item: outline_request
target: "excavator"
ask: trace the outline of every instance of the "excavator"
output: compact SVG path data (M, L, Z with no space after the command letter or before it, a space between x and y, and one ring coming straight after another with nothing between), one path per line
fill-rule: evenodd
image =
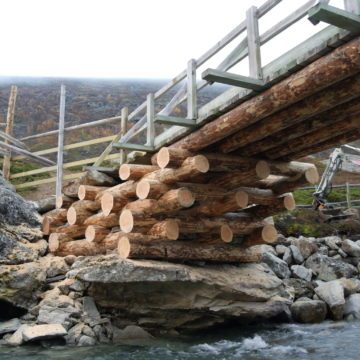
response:
M348 218L351 215L343 213L340 209L334 209L328 204L327 199L328 195L331 193L332 187L332 181L335 175L342 167L343 163L351 163L360 166L360 161L355 161L349 158L352 156L360 156L360 149L349 145L345 145L334 149L329 158L329 160L321 179L316 188L316 190L313 194L313 208L319 211L320 216L322 217L324 221L329 222L336 220L340 220Z

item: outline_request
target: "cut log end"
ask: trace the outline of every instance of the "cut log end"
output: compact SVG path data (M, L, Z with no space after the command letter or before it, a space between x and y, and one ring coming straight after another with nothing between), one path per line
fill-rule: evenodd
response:
M70 207L67 212L67 220L70 225L74 225L76 224L76 220L77 216L76 213L76 209L72 207Z
M56 199L56 208L58 209L62 208L63 203L63 199L62 196L57 196Z
M80 200L84 200L86 195L86 189L84 185L80 185L78 191L78 196Z
M278 240L277 239L278 234L276 229L273 225L269 224L268 224L264 226L261 233L262 239L267 243L274 243Z
M89 225L86 229L85 234L85 239L90 242L94 241L95 237L95 229L93 225Z
M138 183L136 187L136 194L139 199L146 199L148 196L149 195L151 186L149 182L145 180L143 180Z
M233 232L229 226L227 225L222 225L220 229L220 234L222 241L228 243L232 242L233 238Z
M119 171L119 176L121 180L128 180L130 176L131 172L130 167L128 164L124 164L120 166Z
M56 233L51 233L48 240L48 247L50 252L52 253L56 251L59 247L60 244L59 239Z
M50 223L49 219L45 216L44 215L42 222L42 231L44 235L49 235L50 231Z
M172 219L169 219L165 221L164 229L165 237L170 240L177 240L179 237L179 226L177 221Z
M130 233L133 229L134 225L134 218L132 212L129 210L123 210L120 216L119 221L120 230L126 233Z
M104 193L102 197L101 198L101 209L105 216L108 216L111 212L114 206L114 196L110 193Z
M178 194L178 201L181 206L186 208L190 207L194 204L195 200L195 199L191 191L186 188L180 188Z
M235 195L236 198L236 202L239 207L239 208L243 208L247 207L249 202L249 198L248 194L244 191L237 191Z
M198 171L202 173L206 173L209 171L210 165L208 160L205 156L201 155L196 155L194 158L195 166Z
M316 168L316 167L312 168L311 168L307 170L306 169L305 176L306 180L311 184L315 184L319 182L319 174Z
M90 225L86 228L85 235L85 239L90 242L100 242L110 233L110 229L101 226L95 225Z
M124 259L128 258L130 254L131 246L130 242L127 236L122 236L119 240L117 249L119 257Z
M257 162L256 167L256 173L259 178L259 179L263 179L267 178L270 174L270 167L268 163L268 162L261 160Z
M156 161L158 166L163 169L164 168L169 164L170 160L170 156L168 148L164 147L160 149L156 156Z
M294 198L292 194L289 193L284 196L284 207L288 210L290 211L295 209L296 207L296 203Z

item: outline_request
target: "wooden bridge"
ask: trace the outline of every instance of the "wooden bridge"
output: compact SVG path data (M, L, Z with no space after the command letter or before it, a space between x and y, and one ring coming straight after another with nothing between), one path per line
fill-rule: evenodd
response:
M259 8L252 7L247 11L245 20L201 57L189 61L187 68L154 94L149 94L145 102L129 114L127 108L121 111L121 131L111 139L110 144L81 178L63 187L58 186L57 208L44 216L43 230L49 237L50 250L57 255L90 255L117 250L121 257L238 262L258 261L261 256L255 244L273 243L277 238L277 231L267 218L278 212L294 209L295 203L290 191L307 183L315 184L319 179L315 165L293 160L348 142L360 139L360 37L360 0L345 0L345 11L329 5L327 1L308 1L273 27L260 34L258 23L261 18L276 7L280 0L268 0ZM307 16L313 24L324 22L331 24L302 43L265 66L260 63L262 46L299 20ZM201 107L197 105L198 92L214 82L232 85L230 89ZM220 51L234 41L238 44L216 68L206 68L207 63ZM100 167L116 149L120 149L121 169ZM249 77L235 74L228 71L247 57L249 62ZM158 109L157 100L176 86L180 88L164 108ZM183 116L174 116L173 112L183 103L187 105ZM61 184L62 159L60 154L58 164L58 185ZM128 121L137 121L128 131ZM206 67L202 73L197 74L200 67ZM244 32L246 37L237 41ZM62 154L61 141L58 150Z

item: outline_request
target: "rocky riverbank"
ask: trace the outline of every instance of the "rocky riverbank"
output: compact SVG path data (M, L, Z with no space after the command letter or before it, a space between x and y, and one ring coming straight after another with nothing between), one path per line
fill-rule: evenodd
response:
M250 323L260 323L269 321L311 323L320 322L326 319L339 320L360 319L360 283L359 276L360 242L334 236L321 238L287 237L279 236L276 246L258 245L262 253L262 262L258 264L220 265L197 262L184 264L155 261L137 261L121 259L114 254L91 257L57 257L47 254L47 241L42 238L39 223L40 218L33 203L27 202L17 195L9 185L2 183L0 190L0 334L2 345L17 345L37 341L53 342L79 346L94 345L98 343L114 343L165 336L175 336L180 333L202 330L231 323L243 326Z

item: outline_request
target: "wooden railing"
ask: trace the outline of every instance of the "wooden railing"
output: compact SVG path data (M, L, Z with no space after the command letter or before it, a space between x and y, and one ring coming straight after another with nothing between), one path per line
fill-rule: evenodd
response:
M262 46L306 16L314 23L319 20L331 23L350 16L355 23L358 17L351 14L360 14L360 2L356 0L344 0L345 11L327 5L330 1L318 0L309 0L263 33L259 33L259 20L278 5L283 0L267 0L260 8L252 7L246 12L246 18L222 39L197 59L189 60L186 68L160 89L154 93L149 94L144 102L129 114L126 108L122 109L120 116L69 127L44 133L23 137L21 141L40 138L51 135L56 135L60 138L68 132L94 126L100 126L113 122L121 123L120 132L115 135L65 145L60 141L58 146L32 153L40 156L107 142L109 143L100 156L62 164L61 155L58 159L58 164L11 175L10 179L17 179L27 176L51 172L57 170L58 175L57 188L61 185L61 181L82 176L82 172L60 176L62 169L69 169L82 165L93 164L98 167L106 160L120 159L121 164L132 159L132 151L153 152L163 146L171 143L202 125L217 114L223 112L249 97L279 81L283 78L305 66L315 59L354 36L351 27L347 28L347 21L342 21L341 27L331 25L320 31L291 50L286 52L265 66L261 63ZM200 107L197 101L200 91L215 82L235 86ZM220 51L236 41L238 42L235 47L220 63L215 69L205 67ZM249 62L249 77L227 72L246 57ZM176 86L180 87L165 107L156 112L158 100L168 93ZM57 181L55 176L49 178L18 184L19 189ZM186 117L176 117L171 115L176 107L185 102L187 103ZM146 132L146 144L141 144L132 142L142 132ZM158 122L169 127L157 135L155 126ZM201 74L202 80L197 80L199 68L203 66L207 69ZM140 119L127 131L127 122ZM332 12L331 16L323 16L323 10ZM246 37L239 41L237 39L246 31ZM120 152L111 154L114 148L119 148ZM23 158L18 156L14 160Z

